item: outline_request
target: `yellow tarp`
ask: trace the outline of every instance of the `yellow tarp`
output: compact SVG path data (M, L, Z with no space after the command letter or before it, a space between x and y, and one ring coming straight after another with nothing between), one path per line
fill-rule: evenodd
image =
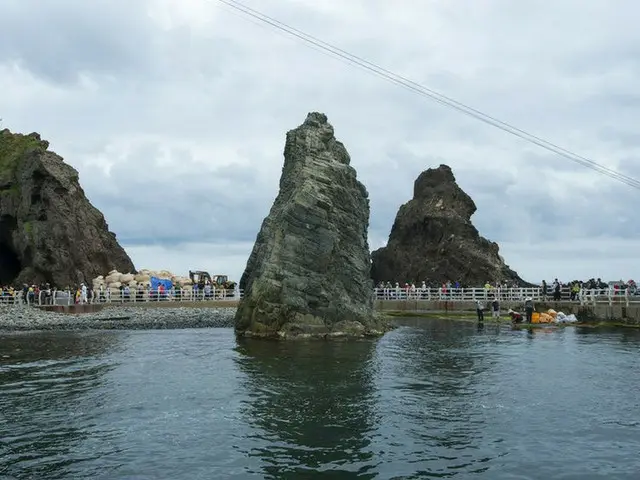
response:
M554 318L550 315L547 313L542 313L534 312L532 316L532 323L552 323L554 322Z

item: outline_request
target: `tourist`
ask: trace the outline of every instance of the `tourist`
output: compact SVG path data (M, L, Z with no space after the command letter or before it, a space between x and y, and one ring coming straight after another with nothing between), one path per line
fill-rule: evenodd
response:
M526 323L532 323L532 318L534 309L534 305L533 301L531 297L527 297L525 300L525 307Z
M561 285L557 278L556 278L553 283L554 291L553 297L554 301L560 301L561 297Z
M492 303L491 302L492 312L492 318L498 320L500 319L500 305L499 301L497 297L494 297Z
M83 283L81 283L81 292L80 303L82 304L86 304L88 299L87 290L87 288L85 284Z
M511 317L512 323L517 324L522 323L523 319L522 315L518 312L516 312L511 309L508 310L508 315Z
M483 324L484 316L483 312L484 308L484 304L479 300L476 301L477 314L478 322Z

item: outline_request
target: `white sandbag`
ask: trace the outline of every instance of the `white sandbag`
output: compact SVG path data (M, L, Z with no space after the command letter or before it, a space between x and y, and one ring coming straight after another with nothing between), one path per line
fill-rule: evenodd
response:
M147 274L139 274L134 276L134 280L139 283L142 283L150 281L150 276Z
M163 280L170 280L173 275L172 273L165 270L158 272L158 278L162 279Z
M577 317L573 314L569 314L571 315L565 315L559 323L574 323L578 321Z
M106 277L105 280L106 283L109 284L117 282L121 281L120 280L120 274L118 273L114 273L116 274L111 274Z
M134 280L134 275L129 273L130 274L124 274L120 275L119 282L125 284L127 284Z
M100 275L99 276L93 279L93 281L94 283L100 281L104 280L104 276Z
M149 275L150 273L151 272L147 269L143 269L138 272L139 275Z
M137 287L138 284L139 283L134 280L133 280L129 282L128 281L128 286L131 287Z
M108 283L108 288L111 289L118 289L123 285L119 282L110 282L112 283Z
M112 270L107 274L109 275L113 275L118 274L120 273L116 270Z

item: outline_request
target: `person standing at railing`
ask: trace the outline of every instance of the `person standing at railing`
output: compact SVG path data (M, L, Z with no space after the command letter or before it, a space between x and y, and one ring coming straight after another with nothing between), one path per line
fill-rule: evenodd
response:
M419 298L422 300L426 298L427 298L427 288L426 283L427 282L423 281L419 289Z
M525 299L525 309L526 323L532 324L532 318L534 309L534 305L533 300L530 296Z
M87 286L83 283L81 283L81 294L80 303L82 304L86 304L88 299L87 292Z
M547 295L548 287L545 279L542 281L541 292L541 298L544 303L547 299Z
M554 291L553 297L554 301L560 301L561 297L561 285L557 278L556 278L553 283Z
M575 281L571 287L571 289L570 300L573 301L577 300L581 287L578 281Z

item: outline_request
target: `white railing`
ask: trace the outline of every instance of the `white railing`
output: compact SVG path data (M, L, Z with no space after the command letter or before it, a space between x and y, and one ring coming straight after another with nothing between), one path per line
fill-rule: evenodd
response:
M504 302L523 302L528 296L536 302L574 302L581 305L610 304L622 304L627 305L640 303L640 295L626 290L600 289L583 289L578 292L572 292L566 288L560 291L560 298L556 300L552 292L543 295L541 288L461 288L457 289L433 288L411 288L393 287L373 289L376 300L411 301L419 300L456 302L491 301L494 297ZM140 291L132 289L128 294L124 291L110 291L106 289L102 291L91 291L88 298L76 297L76 291L52 290L49 295L44 291L36 292L33 296L27 295L26 300L21 291L12 296L5 294L0 296L0 305L34 305L38 306L53 305L98 304L118 304L164 302L236 301L243 297L243 291L238 289L230 290L221 289L203 290L170 290L166 291L144 290Z
M416 300L462 302L482 301L487 302L497 298L501 301L521 302L529 297L536 302L574 302L581 305L608 304L610 305L623 303L627 306L632 303L640 303L640 295L631 293L627 290L601 289L584 289L574 292L566 288L560 291L559 298L552 293L543 294L542 288L463 288L455 289L419 287L414 288L393 287L374 289L376 300L400 300L405 301Z
M87 304L117 304L163 302L233 301L240 299L243 295L242 290L213 289L209 291L201 290L177 290L173 289L165 291L151 290L110 291L106 289L102 291L90 291L85 299L75 291L59 290L53 290L48 294L44 291L40 291L31 295L24 296L22 292L16 292L13 296L5 295L0 295L0 305L33 305L37 306Z

